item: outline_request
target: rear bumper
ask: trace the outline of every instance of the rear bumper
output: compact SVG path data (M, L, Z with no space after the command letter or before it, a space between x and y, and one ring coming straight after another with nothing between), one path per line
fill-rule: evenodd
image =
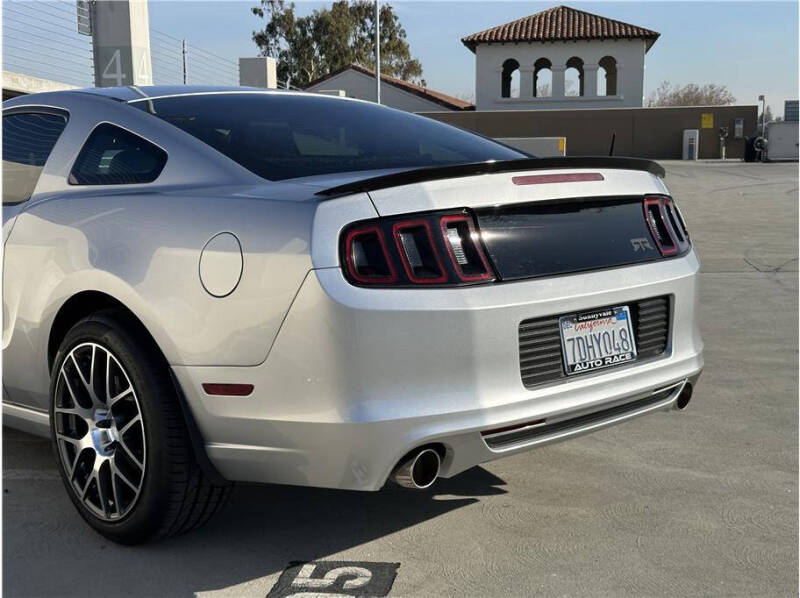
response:
M704 365L695 309L698 260L692 253L682 258L600 272L457 289L394 290L353 288L336 268L311 271L290 310L265 363L254 367L174 367L214 465L227 479L370 490L379 489L401 457L416 446L436 442L447 448L441 474L447 477L480 463L616 422L612 421L564 435L491 448L480 432L541 418L557 421L642 396L697 376ZM518 326L522 320L660 296L672 295L671 336L664 357L563 380L529 390L522 385L519 364ZM202 392L202 382L252 383L256 389L250 397L209 397ZM671 396L642 413L669 408L676 398Z

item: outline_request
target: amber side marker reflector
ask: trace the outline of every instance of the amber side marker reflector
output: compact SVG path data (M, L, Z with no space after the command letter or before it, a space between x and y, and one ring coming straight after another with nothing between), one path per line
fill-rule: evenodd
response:
M250 384L220 383L203 383L202 386L206 394L218 396L248 396L254 391L254 385Z
M562 174L528 175L512 177L512 182L516 185L546 184L551 183L585 182L592 181L603 181L605 177L600 173L566 173Z
M518 424L494 429L482 431L481 434L483 436L489 436L501 433L509 432L533 426L545 423L547 419L539 419L537 420L529 421Z

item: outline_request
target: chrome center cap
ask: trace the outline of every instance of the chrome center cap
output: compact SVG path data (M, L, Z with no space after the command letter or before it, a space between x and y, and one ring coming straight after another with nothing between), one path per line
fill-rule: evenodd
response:
M119 439L118 432L114 420L107 411L98 409L94 414L94 419L89 421L90 433L95 450L100 455L105 456L109 456L113 454Z

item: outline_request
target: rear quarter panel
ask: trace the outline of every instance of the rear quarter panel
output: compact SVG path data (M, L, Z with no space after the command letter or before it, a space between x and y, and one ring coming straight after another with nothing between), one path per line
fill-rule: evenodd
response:
M45 407L48 383L47 348L51 325L60 307L74 294L88 290L105 292L127 306L146 326L172 365L255 365L263 362L288 308L311 266L309 246L315 203L273 201L257 198L198 196L184 189L181 193L123 193L116 195L75 196L38 202L19 216L5 248L4 309L7 320L4 329L5 386L15 402ZM200 254L208 239L225 230L238 237L243 253L243 272L236 290L224 298L215 297L206 292L199 277Z

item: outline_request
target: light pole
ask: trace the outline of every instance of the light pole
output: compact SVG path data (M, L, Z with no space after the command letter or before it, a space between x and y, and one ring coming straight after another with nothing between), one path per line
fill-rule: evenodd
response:
M376 100L377 104L381 104L381 87L380 64L380 5L379 0L375 0L375 67L376 89Z
M764 137L765 135L765 95L759 95L758 99L762 102L762 129L761 136Z
M187 57L187 48L186 39L182 39L182 62L183 84L187 86L188 80Z

